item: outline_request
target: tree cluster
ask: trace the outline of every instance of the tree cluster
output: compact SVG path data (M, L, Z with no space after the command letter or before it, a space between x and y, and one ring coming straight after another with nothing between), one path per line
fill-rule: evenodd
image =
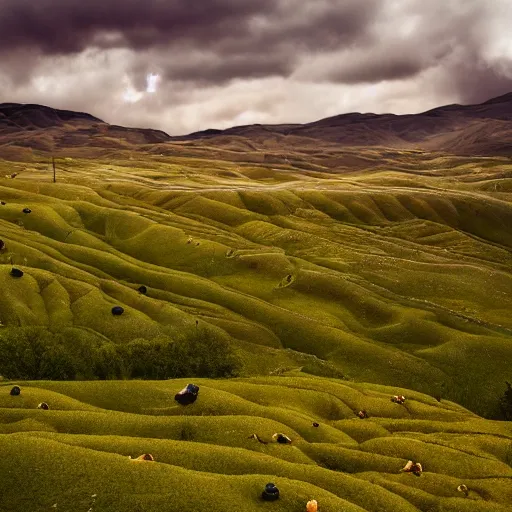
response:
M205 377L212 378L229 377L237 375L240 368L240 363L228 341L212 331L205 329L198 329L193 337L173 340L165 335L154 339L137 339L124 343L114 343L101 338L94 333L82 329L72 328L55 333L41 327L23 327L21 328L5 328L0 333L0 375L7 379L42 380L80 380L103 379L163 379L187 377Z

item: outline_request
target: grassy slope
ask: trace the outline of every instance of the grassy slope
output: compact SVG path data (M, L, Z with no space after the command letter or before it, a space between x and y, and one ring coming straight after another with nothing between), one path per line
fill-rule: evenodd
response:
M484 420L454 403L436 400L416 392L407 392L406 405L391 404L390 397L398 389L349 383L292 372L283 377L257 377L227 381L195 380L201 389L197 403L184 408L175 404L173 396L187 381L132 382L23 382L21 397L9 397L10 384L0 385L0 474L0 509L15 512L49 510L56 502L58 510L77 512L90 510L129 511L203 510L218 511L227 509L293 511L304 510L307 499L317 499L323 512L343 510L391 511L506 511L512 499L512 430L509 424ZM281 489L282 499L270 507L259 500L260 489L271 480ZM284 432L292 438L292 445L262 444L248 437L255 432L267 440L275 432ZM399 472L409 458L423 462L424 472L420 478ZM135 462L128 460L143 453L152 453L157 462ZM371 418L361 421L353 413L365 407ZM462 482L471 490L467 499L455 489ZM51 405L48 412L34 408L43 399Z
M130 160L67 160L54 185L45 163L0 162L0 176L20 171L15 180L0 178L0 237L7 244L0 256L0 321L5 325L45 325L56 331L73 325L120 343L140 337L192 335L196 322L226 331L236 344L251 378L223 381L198 380L201 398L190 408L177 407L171 397L187 382L24 382L22 397L9 397L10 384L0 385L0 511L64 510L68 511L205 510L304 510L307 499L316 498L322 510L408 511L506 511L512 499L512 432L507 424L484 420L446 399L454 400L483 415L493 415L506 378L510 380L511 340L512 196L508 176L511 166L494 159L463 160L409 152L380 153L372 149L361 157L388 163L369 172L326 173L300 171L289 165L274 168L177 157ZM254 432L266 439L279 430L293 437L293 446L263 445L247 437ZM264 483L274 480L282 491L282 500L270 506L257 500ZM343 381L308 376L295 370L277 378L264 376L299 367L327 376L334 366L350 379ZM398 472L409 458L422 461L426 472L419 478ZM152 452L157 463L136 463L127 457ZM10 278L11 261L26 272L21 281ZM403 407L390 402L390 396L401 391L409 398ZM127 313L114 319L109 308L121 303ZM363 407L371 414L369 420L360 420L353 414ZM471 488L467 499L455 490L460 482ZM50 412L35 409L41 400L50 403ZM149 287L148 297L136 293L141 283Z
M426 153L394 152L393 163L379 169L335 174L301 171L288 166L235 165L229 162L176 157L102 161L70 159L61 162L56 185L45 163L1 162L0 176L20 171L15 179L0 178L0 232L7 248L0 254L1 322L5 325L46 325L55 330L74 325L118 342L140 337L193 335L196 320L225 331L238 345L246 364L246 375L312 364L323 371L313 356L333 362L349 379L401 386L452 399L483 415L494 415L506 379L510 379L512 286L512 205L507 191L509 163L487 158L471 160L432 156ZM11 261L26 272L22 280L13 280L8 274ZM110 308L119 303L127 311L122 317L112 318ZM141 283L149 287L148 297L136 293ZM24 207L33 209L29 215L20 212ZM379 150L368 151L376 159Z

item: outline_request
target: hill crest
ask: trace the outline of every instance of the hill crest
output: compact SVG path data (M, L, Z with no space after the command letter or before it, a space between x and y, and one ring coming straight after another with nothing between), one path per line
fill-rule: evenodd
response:
M265 151L295 150L309 152L319 147L319 143L329 151L338 150L342 147L383 147L401 150L414 150L433 151L459 155L502 156L512 156L512 92L475 105L461 105L455 104L438 107L421 113L400 115L350 112L303 124L258 124L235 126L223 130L210 128L186 135L172 136L160 130L124 127L109 124L98 118L86 113L55 109L43 105L7 103L0 104L0 143L6 143L43 150L84 147L149 150L145 145L159 145L158 149L163 154L183 147L183 142L187 143L187 147L204 151L206 141L210 152L212 148L229 152L244 150ZM40 139L43 133L47 140L42 143ZM228 160L233 159L234 155L226 154Z

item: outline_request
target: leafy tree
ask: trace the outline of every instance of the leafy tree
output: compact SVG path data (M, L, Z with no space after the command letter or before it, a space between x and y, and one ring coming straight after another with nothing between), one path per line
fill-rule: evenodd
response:
M169 367L173 359L172 342L169 338L161 337L153 340L139 339L133 340L125 346L118 347L123 355L124 363L128 374L133 378L158 379L163 379L168 378L170 374Z
M220 335L216 330L204 328L198 328L195 335L191 339L178 341L175 344L175 353L178 361L184 362L175 369L176 373L175 377L206 377L211 378L232 377L238 375L241 365L240 359L236 356L228 340Z
M11 379L61 379L66 380L75 378L75 371L71 357L62 346L55 342L51 333L44 328L36 327L24 327L26 328L9 329L3 330L0 334L0 373L4 376Z
M214 378L234 376L238 374L240 363L227 339L214 329L208 328L197 329L194 335L188 339L173 340L166 336L161 336L152 340L136 339L124 344L118 344L102 339L92 332L74 328L66 329L56 334L43 327L25 327L23 328L11 328L0 331L0 375L10 379L25 379L29 380L44 379L56 380L142 378L147 379L163 379L185 377L207 377Z
M123 360L117 346L111 342L105 342L96 350L94 374L100 379L104 380L113 379L121 379L124 375L124 370Z
M212 330L201 329L190 339L179 339L174 341L167 337L163 336L151 340L137 339L130 342L126 345L118 347L121 353L130 376L134 378L155 379L190 377L207 377L214 378L235 376L238 372L240 363L234 354L229 342Z

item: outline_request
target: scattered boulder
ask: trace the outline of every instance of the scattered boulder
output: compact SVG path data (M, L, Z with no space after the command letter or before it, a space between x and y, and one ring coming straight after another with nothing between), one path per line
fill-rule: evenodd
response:
M266 501L275 501L280 498L279 497L279 491L277 487L272 483L267 483L264 490L262 493L262 499Z
M313 422L312 425L313 427L318 428L320 426L319 423L315 422Z
M290 444L292 441L289 437L284 434L280 433L275 433L274 435L273 433L272 439L276 441L277 443L282 444Z
M2 240L0 240L0 250L3 250L5 247L5 242Z
M396 395L392 397L391 401L398 404L403 404L405 401L405 396L401 395Z
M412 473L416 476L420 476L423 470L421 464L417 462L414 462L410 459L401 471L403 472L407 472Z
M188 384L187 386L175 395L175 399L179 404L183 405L187 405L191 404L195 402L197 398L199 390L199 387L193 384Z
M369 417L366 411L367 410L360 410L357 414L357 416L361 419L365 419Z
M250 439L254 439L263 444L268 444L268 442L262 439L255 433L247 437Z
M1 206L2 205L6 205L6 202L4 201L0 201Z
M11 277L20 278L24 275L23 271L17 268L12 268L10 272Z
M139 293L146 295L147 293L147 287L143 285L141 285L138 289Z
M143 454L135 458L132 458L130 455L129 458L130 460L135 461L153 461L155 460L153 456L150 454L146 454L148 453L144 454Z
M120 306L114 306L111 311L114 316L119 316L123 314L125 309Z
M23 213L28 214L32 212L32 210L28 208L24 208L22 211Z
M15 386L11 389L10 394L12 396L19 396L21 393L21 388L19 386Z
M45 402L41 402L43 403L38 404L37 408L40 409L45 410L49 410L49 405Z
M469 491L468 487L464 484L462 484L457 487L457 491L463 493L466 497L469 495Z
M317 512L318 510L318 504L316 500L311 500L307 502L306 507L306 511L309 512Z

